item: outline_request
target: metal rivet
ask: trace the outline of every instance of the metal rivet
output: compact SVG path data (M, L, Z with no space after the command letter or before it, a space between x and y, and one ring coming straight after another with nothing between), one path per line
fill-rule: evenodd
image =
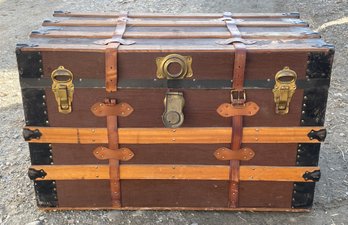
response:
M304 96L304 99L307 100L307 96Z
M303 107L306 107L306 104L303 104Z
M301 123L304 123L304 120L301 120Z
M267 82L270 82L270 79L268 77Z
M79 78L79 81L82 82L82 78Z
M47 120L44 122L47 124L49 124L49 121Z
M175 137L174 139L173 137L172 141L176 141Z

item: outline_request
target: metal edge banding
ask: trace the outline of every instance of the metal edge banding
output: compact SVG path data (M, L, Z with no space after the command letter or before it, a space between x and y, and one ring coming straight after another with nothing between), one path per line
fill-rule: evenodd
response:
M292 208L295 209L309 209L311 208L313 203L315 186L315 182L294 182L293 196L292 199Z
M24 110L25 120L26 125L29 126L49 126L49 122L47 112L47 111L45 89L22 88L22 98Z
M231 89L232 81L230 80L199 80L195 79L191 80L173 80L151 79L136 79L132 80L118 80L118 89L131 89L154 88L161 88L165 89L169 88L182 89ZM22 88L45 88L50 87L52 83L51 79L46 78L36 79L24 78L20 80ZM105 88L105 80L101 79L97 79L87 78L89 79L74 80L74 84L75 88ZM312 87L321 87L325 88L329 86L329 79L310 79L308 80L297 80L296 84L299 89L306 89ZM269 80L246 80L244 84L245 89L273 89L275 81Z
M306 77L310 79L317 78L323 78L330 79L331 75L332 66L335 50L333 46L329 46L329 50L326 52L310 52L308 55Z
M24 45L18 44L16 48L17 63L20 79L25 78L39 78L43 76L43 68L41 52L37 51L22 51L23 46L24 47L28 47L28 45L22 44Z
M35 179L34 183L34 187L36 196L37 205L40 207L52 207L56 208L58 205L56 185L56 181L54 180L48 180L36 181Z
M325 86L319 87L315 85L305 90L303 100L301 114L301 126L324 126L326 108L328 93L328 89L330 82L333 59L335 50L334 50L333 46L329 46L330 48L328 52L312 52L308 54L306 76L307 80L317 80L318 78L327 80L327 85ZM292 203L292 208L311 208L313 203L315 187L315 183L311 183L295 182L294 185ZM299 143L296 158L296 164L299 166L316 166L318 165L320 149L320 143L313 144L305 143Z
M52 165L53 163L52 152L52 148L51 144L45 143L28 143L29 145L30 157L32 166L33 165Z

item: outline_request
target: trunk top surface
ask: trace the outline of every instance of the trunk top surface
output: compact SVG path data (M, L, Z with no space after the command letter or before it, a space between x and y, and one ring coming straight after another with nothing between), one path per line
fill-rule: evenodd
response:
M223 45L216 42L226 40L232 37L226 25L224 14L183 14L179 15L163 14L141 14L129 13L126 20L126 29L121 39L128 41L135 41L134 44L119 46L118 52L151 52L209 51L235 51L232 44ZM106 45L95 44L96 42L112 38L117 26L119 14L107 13L100 14L96 13L75 13L56 11L53 19L44 21L41 28L32 32L30 36L30 44L21 50L26 51L85 51L104 52ZM230 14L240 32L243 39L251 42L246 45L248 51L326 51L330 46L320 39L320 35L309 28L307 23L300 20L298 13L284 13L262 14Z

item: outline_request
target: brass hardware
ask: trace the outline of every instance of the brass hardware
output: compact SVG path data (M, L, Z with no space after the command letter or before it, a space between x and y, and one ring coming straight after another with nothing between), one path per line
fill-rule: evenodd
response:
M72 72L66 69L62 66L59 66L57 69L52 72L51 76L52 82L53 80L52 86L52 90L55 96L56 100L58 104L58 109L60 113L67 114L71 112L72 110L72 105L74 89L73 80L73 76Z
M192 57L188 56L184 56L177 54L171 54L164 57L158 57L156 58L157 70L157 77L161 79L165 79L163 78L170 79L182 79L186 77L192 77L193 74L191 66L192 64ZM179 70L175 71L171 71L170 66L175 66L173 65L178 65L180 66Z
M245 90L231 90L231 104L234 105L243 105L243 107L246 101L246 94Z
M167 92L164 100L165 110L162 116L162 119L165 127L170 128L176 128L181 126L184 121L184 115L182 111L184 106L185 102L183 95L183 93L179 92Z
M288 67L284 67L284 69L278 72L275 76L275 85L273 91L274 96L274 100L276 104L276 113L279 114L284 115L288 113L289 111L289 105L293 95L294 95L296 88L296 82L297 76L296 72L292 70Z

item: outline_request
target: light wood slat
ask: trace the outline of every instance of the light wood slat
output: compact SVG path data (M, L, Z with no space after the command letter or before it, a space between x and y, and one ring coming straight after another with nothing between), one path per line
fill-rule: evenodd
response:
M129 18L220 18L224 15L221 13L191 13L179 14L157 13L131 13L131 11L128 15ZM299 13L232 13L232 18L299 18ZM62 13L54 13L53 16L58 17L83 17L106 18L117 18L122 14L116 13L72 13L68 12L66 13Z
M231 38L230 32L126 32L123 36L123 38L138 39L140 38L145 39L154 39L163 38L176 39L199 38ZM49 32L38 33L34 33L29 36L32 38L76 38L107 39L113 37L113 32L90 32L68 31L47 31ZM317 33L306 33L284 32L259 32L251 33L241 32L242 38L249 39L295 39L316 38L320 38L320 35Z
M227 127L220 128L180 128L176 129L164 128L119 128L119 144L168 144L191 143L201 144L226 143L230 143L232 129ZM256 128L248 127L244 127L242 143L316 143L320 142L314 139L311 141L307 135L311 130L320 130L322 127L290 127L286 128L282 127L260 127ZM106 128L70 128L48 127L26 127L32 130L39 129L42 135L39 139L33 139L28 142L37 143L77 143L81 144L102 143L107 143L107 135Z
M182 45L146 45L136 44L134 45L128 45L130 46L123 45L119 46L118 51L119 53L136 52L164 52L168 53L172 52L176 53L192 51L190 52L233 52L235 48L231 45ZM286 52L310 51L313 52L327 52L330 48L322 47L317 44L312 43L312 46L308 43L304 43L300 44L296 43L286 43L277 41L273 41L272 43L260 45L247 45L246 48L248 53L254 52L263 53L279 52L280 50ZM102 45L90 44L41 44L36 46L30 47L24 47L20 50L25 51L42 51L69 52L105 52L106 46Z
M163 179L176 180L229 180L229 166L187 165L120 165L120 180L147 179L155 179L159 180ZM306 182L303 177L306 172L310 172L321 169L318 167L280 167L258 166L240 166L240 181L274 181L297 182ZM43 178L39 178L36 180L59 180L102 179L110 179L109 174L109 165L104 165L37 165L30 167L37 170L43 170L48 174Z
M181 27L185 26L202 27L225 27L226 23L223 21L214 20L198 21L171 21L149 20L142 20L132 19L127 22L127 26L140 27L146 27L150 26L161 27ZM85 20L74 20L52 21L47 21L43 22L42 26L82 26L99 27L97 26L109 27L109 26L113 27L117 25L117 19L93 20L87 19ZM297 26L301 27L308 26L308 24L304 23L300 20L295 19L291 21L236 21L236 25L242 27L290 27Z

